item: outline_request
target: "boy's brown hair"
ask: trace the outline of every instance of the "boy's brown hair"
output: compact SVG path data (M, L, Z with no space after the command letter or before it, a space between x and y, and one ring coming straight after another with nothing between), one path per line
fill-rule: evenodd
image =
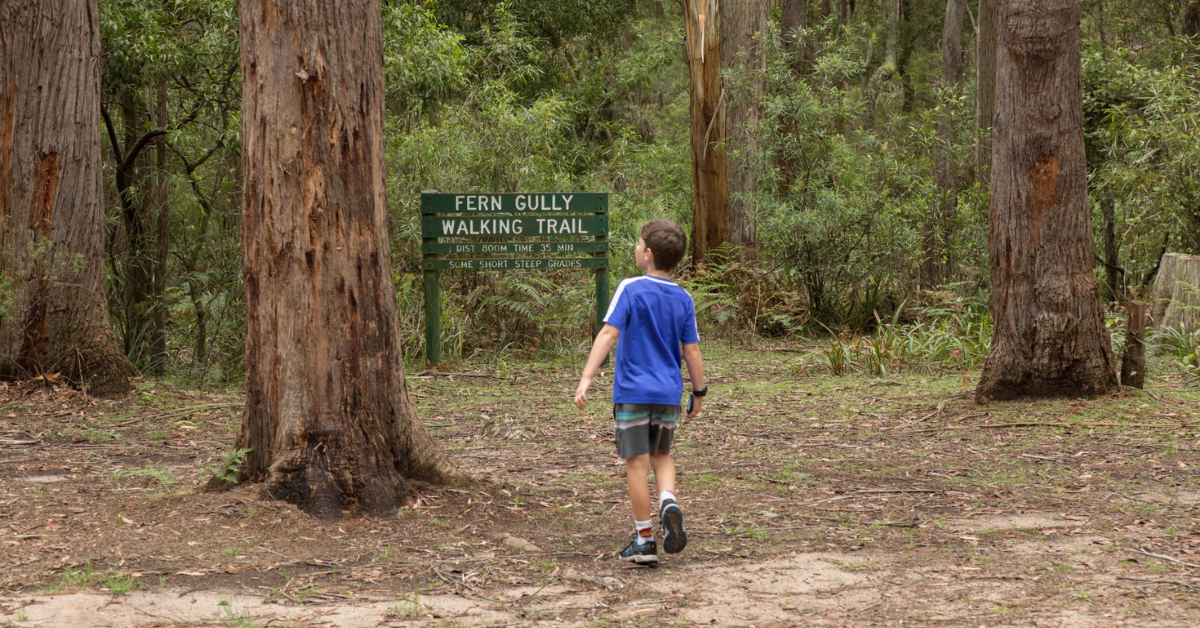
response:
M684 256L686 249L686 236L682 228L674 222L666 219L656 219L645 223L641 229L640 237L645 241L646 247L653 252L653 260L655 268L660 271L669 272L675 268Z

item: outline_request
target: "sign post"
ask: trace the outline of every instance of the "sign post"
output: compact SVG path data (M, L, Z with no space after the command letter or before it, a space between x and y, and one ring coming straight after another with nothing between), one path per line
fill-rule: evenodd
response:
M440 364L440 272L444 270L523 270L594 269L596 285L596 330L602 327L609 301L608 195L603 193L537 194L445 194L424 191L421 196L422 258L426 325L426 359L432 365Z

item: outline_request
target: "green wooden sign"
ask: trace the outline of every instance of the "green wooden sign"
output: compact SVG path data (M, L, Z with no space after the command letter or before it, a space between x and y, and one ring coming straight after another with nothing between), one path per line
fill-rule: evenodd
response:
M427 192L421 194L422 257L426 326L426 358L431 365L440 364L440 273L444 271L539 270L593 269L596 282L596 329L602 327L609 300L608 194L601 193L444 194ZM545 257L517 258L512 255L540 255ZM571 255L588 255L584 257L567 257Z
M464 260L452 259L422 260L422 270L533 270L540 269L544 270L565 269L596 269L608 267L608 258L593 257L591 258L551 258L529 259L492 259Z
M546 214L561 213L566 214L607 213L607 193L543 194L428 194L422 193L422 214L526 214L533 213Z
M588 237L607 236L608 215L509 216L490 215L488 216L422 216L422 230L424 238L526 238L539 238L569 236Z
M609 243L605 241L584 241L580 242L568 241L554 241L556 242L502 243L481 243L475 242L465 243L423 243L421 248L422 254L463 255L501 254L566 253L591 253L608 251Z

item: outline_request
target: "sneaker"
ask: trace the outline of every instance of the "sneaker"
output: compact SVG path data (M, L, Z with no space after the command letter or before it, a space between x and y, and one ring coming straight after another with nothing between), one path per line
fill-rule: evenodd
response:
M679 553L687 546L687 537L683 525L683 511L675 500L668 499L661 504L660 511L660 521L664 531L664 550L668 553Z
M636 538L620 552L619 556L621 560L631 562L636 564L655 565L659 562L657 551L656 542L651 540L639 545Z

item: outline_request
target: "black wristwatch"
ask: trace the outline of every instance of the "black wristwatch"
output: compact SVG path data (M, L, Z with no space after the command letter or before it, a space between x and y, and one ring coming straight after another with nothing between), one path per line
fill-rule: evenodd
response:
M699 389L693 389L691 394L696 397L703 398L707 394L708 390L707 383L703 388Z

